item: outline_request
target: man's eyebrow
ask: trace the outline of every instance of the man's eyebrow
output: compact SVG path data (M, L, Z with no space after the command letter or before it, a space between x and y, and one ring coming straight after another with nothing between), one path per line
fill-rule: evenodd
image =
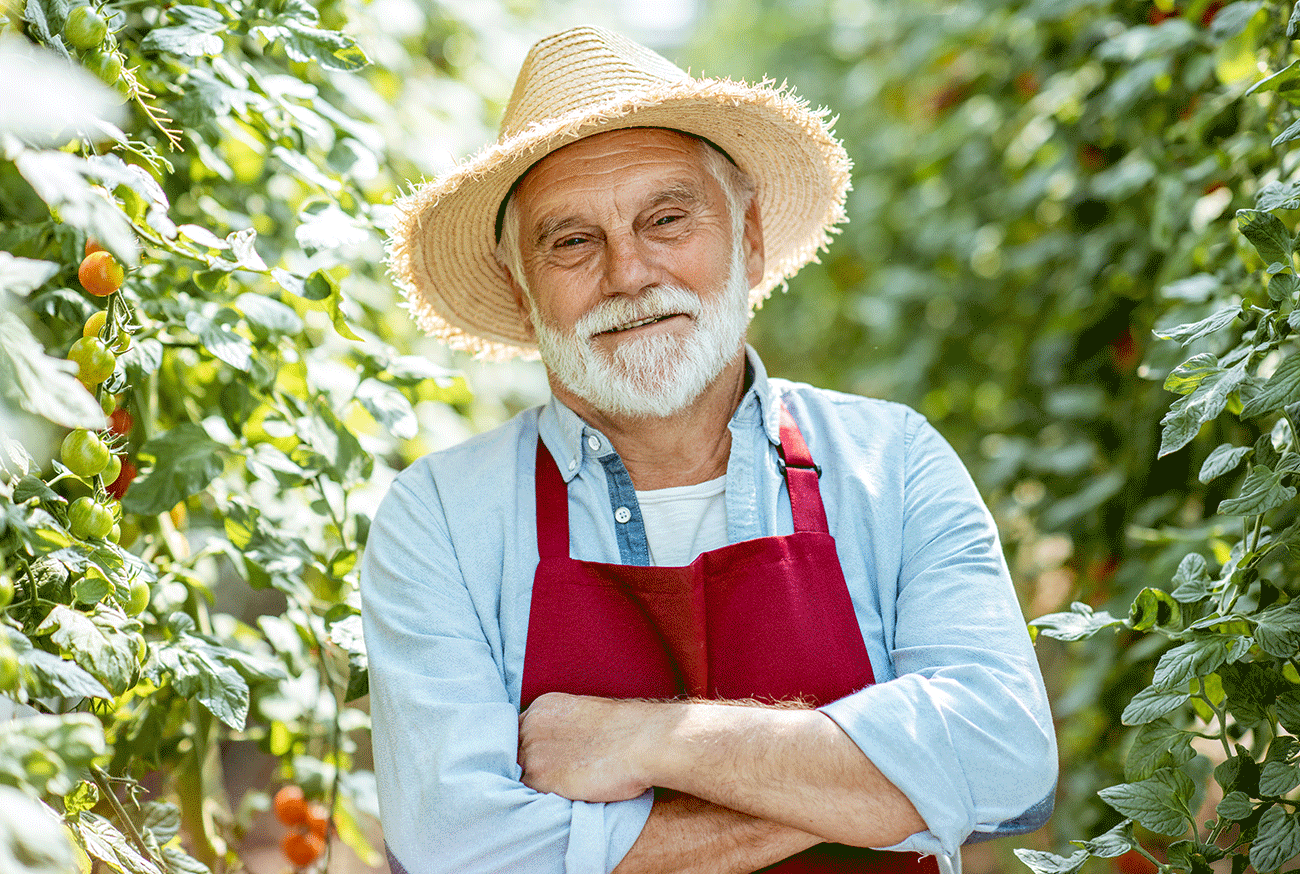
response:
M675 204L688 207L698 206L704 202L704 197L698 186L686 181L673 182L651 195L646 208L654 208L668 204ZM533 245L539 248L543 246L548 238L580 223L578 217L568 216L554 216L540 220L532 236Z
M537 226L533 235L533 245L540 248L549 237L579 223L576 217L552 217L542 220Z

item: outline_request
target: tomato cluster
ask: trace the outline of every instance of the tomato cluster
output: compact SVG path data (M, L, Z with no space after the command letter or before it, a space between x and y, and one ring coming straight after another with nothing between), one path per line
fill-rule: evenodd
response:
M69 11L64 25L63 36L66 42L81 53L82 60L87 69L107 85L116 86L120 84L122 72L122 60L116 49L116 40L110 32L108 22L102 14L90 5L75 6Z
M322 804L308 801L301 787L290 784L279 789L273 799L273 809L278 820L290 829L281 840L281 849L287 859L297 868L303 868L315 862L325 851L329 825L328 813Z

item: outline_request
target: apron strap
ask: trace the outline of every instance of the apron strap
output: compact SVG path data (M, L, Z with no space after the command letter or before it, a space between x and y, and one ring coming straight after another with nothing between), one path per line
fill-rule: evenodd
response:
M786 407L782 403L779 454L791 501L794 531L829 533L829 528L818 484L821 468L814 463L800 430ZM539 556L568 558L569 553L568 496L567 487L550 453L539 438L536 459L536 480L535 497Z
M554 460L539 437L537 446L535 495L538 547L540 557L567 558L569 554L568 498L567 487Z
M785 405L781 404L780 444L779 449L781 467L785 477L791 501L794 529L798 532L830 533L820 493L818 481L822 469L813 462L811 455L798 427Z

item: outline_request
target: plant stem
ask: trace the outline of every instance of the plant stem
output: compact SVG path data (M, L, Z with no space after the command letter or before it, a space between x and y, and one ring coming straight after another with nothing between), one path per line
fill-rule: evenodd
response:
M106 797L122 827L126 832L128 837L145 859L162 870L167 870L153 856L136 827L113 790L106 774L96 766L92 765L90 771L92 777L101 794Z

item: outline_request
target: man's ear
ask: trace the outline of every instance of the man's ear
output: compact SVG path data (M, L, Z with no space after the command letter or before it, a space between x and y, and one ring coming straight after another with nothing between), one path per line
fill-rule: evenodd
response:
M513 295L515 304L523 324L528 341L536 341L536 334L532 319L531 310L525 292L516 280L511 269L503 267L510 289Z
M746 210L743 231L743 240L746 276L750 289L754 288L761 280L764 273L765 263L762 224L759 201L756 194L751 200Z

